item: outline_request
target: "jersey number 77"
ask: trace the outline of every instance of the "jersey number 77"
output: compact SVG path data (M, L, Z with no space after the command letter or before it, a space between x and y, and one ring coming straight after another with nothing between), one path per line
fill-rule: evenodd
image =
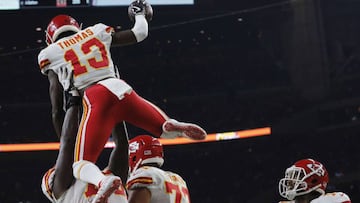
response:
M188 201L186 202L190 203L189 194L189 192L187 188L186 187L182 187L179 185L166 181L165 180L166 192L169 193L175 193L175 202L173 203L181 203L181 200L183 195L186 196L186 197Z

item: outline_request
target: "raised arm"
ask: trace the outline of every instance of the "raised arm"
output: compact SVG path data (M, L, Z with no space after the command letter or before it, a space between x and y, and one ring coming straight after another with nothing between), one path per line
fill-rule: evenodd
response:
M122 31L114 32L113 36L112 45L115 46L121 46L134 44L143 41L148 35L148 23L152 18L153 12L152 8L150 4L143 0L134 0L130 5L128 9L130 19L135 22L133 28L126 30Z
M72 76L72 72L67 72L61 71L59 75L50 69L47 73L49 82L49 91L52 108L52 117L53 123L56 133L60 140L60 147L55 166L55 174L52 187L53 195L58 198L70 187L74 180L72 166L74 158L74 149L79 123L79 116L81 99L78 95L75 89L69 92L73 92L66 97L67 102L66 109L64 109L64 87L69 91ZM65 82L62 84L59 82L61 81Z
M74 149L79 123L79 113L80 105L72 105L66 112L60 140L60 147L58 156L56 161L55 170L55 174L53 188L53 193L57 199L70 187L74 179L72 166L74 157Z
M49 86L49 92L51 103L51 112L53 125L55 129L55 131L59 139L60 139L62 126L63 124L65 113L63 109L63 88L60 82L59 82L57 74L53 71L49 70L47 76L48 74Z

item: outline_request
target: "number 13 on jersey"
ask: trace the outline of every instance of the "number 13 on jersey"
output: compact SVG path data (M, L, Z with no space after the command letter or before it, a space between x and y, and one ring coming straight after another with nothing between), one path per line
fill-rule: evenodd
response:
M81 44L81 51L80 53L76 53L74 49L67 50L65 53L64 57L66 61L70 62L73 68L75 77L83 74L88 72L89 71L87 67L90 67L96 69L109 67L109 56L104 44L99 40L97 38L93 38ZM94 49L96 49L99 51L94 51ZM83 57L80 56L85 56ZM85 57L88 56L87 58ZM85 59L83 60L80 59Z

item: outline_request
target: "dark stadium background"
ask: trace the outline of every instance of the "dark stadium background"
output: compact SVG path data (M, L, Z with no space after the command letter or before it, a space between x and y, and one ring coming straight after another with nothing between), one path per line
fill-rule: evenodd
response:
M179 120L197 123L205 128L209 133L224 132L272 126L272 134L268 136L226 141L165 147L165 168L179 173L187 180L193 203L250 203L277 202L282 199L278 193L278 181L283 175L285 168L298 159L311 157L325 164L330 174L330 184L327 191L342 191L348 194L354 202L360 202L360 152L359 148L360 106L360 60L359 56L360 22L360 1L352 0L197 0L194 6L153 6L154 18L150 25L150 36L143 42L134 46L113 48L112 53L121 75L141 95L158 105L171 116ZM49 20L56 14L64 13L72 15L85 27L100 22L126 29L132 26L127 16L127 7L113 7L91 8L45 8L10 11L0 11L1 24L0 43L0 143L57 142L51 122L47 78L40 73L37 64L37 55L45 43L36 41L44 38L44 31L35 31L36 27L45 28ZM41 192L40 183L42 174L55 163L56 151L0 153L0 203L37 203L48 202ZM110 150L106 149L98 164L104 167ZM143 132L139 129L129 126L130 137Z

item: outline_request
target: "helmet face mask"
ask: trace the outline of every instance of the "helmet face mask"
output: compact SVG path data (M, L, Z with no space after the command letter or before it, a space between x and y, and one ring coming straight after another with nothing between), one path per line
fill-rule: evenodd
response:
M48 45L54 43L57 39L61 33L68 32L70 31L75 33L80 31L81 30L81 26L79 24L75 19L68 15L57 15L51 20L47 27L46 32L46 42Z
M280 193L284 198L284 196L290 200L292 200L297 196L298 196L305 193L307 188L308 187L306 182L304 180L306 177L304 168L292 166L291 167L287 169L285 173L285 178L280 179L279 187Z
M298 196L304 195L309 193L313 191L317 191L321 194L324 194L328 181L328 174L324 166L320 162L310 159L305 159L297 162L285 171L285 177L279 181L279 192L281 196L290 200L294 200Z
M145 164L154 164L160 167L162 166L164 161L163 156L163 149L162 145L159 141L158 139L148 135L139 135L129 141L129 172L132 173L138 168Z

